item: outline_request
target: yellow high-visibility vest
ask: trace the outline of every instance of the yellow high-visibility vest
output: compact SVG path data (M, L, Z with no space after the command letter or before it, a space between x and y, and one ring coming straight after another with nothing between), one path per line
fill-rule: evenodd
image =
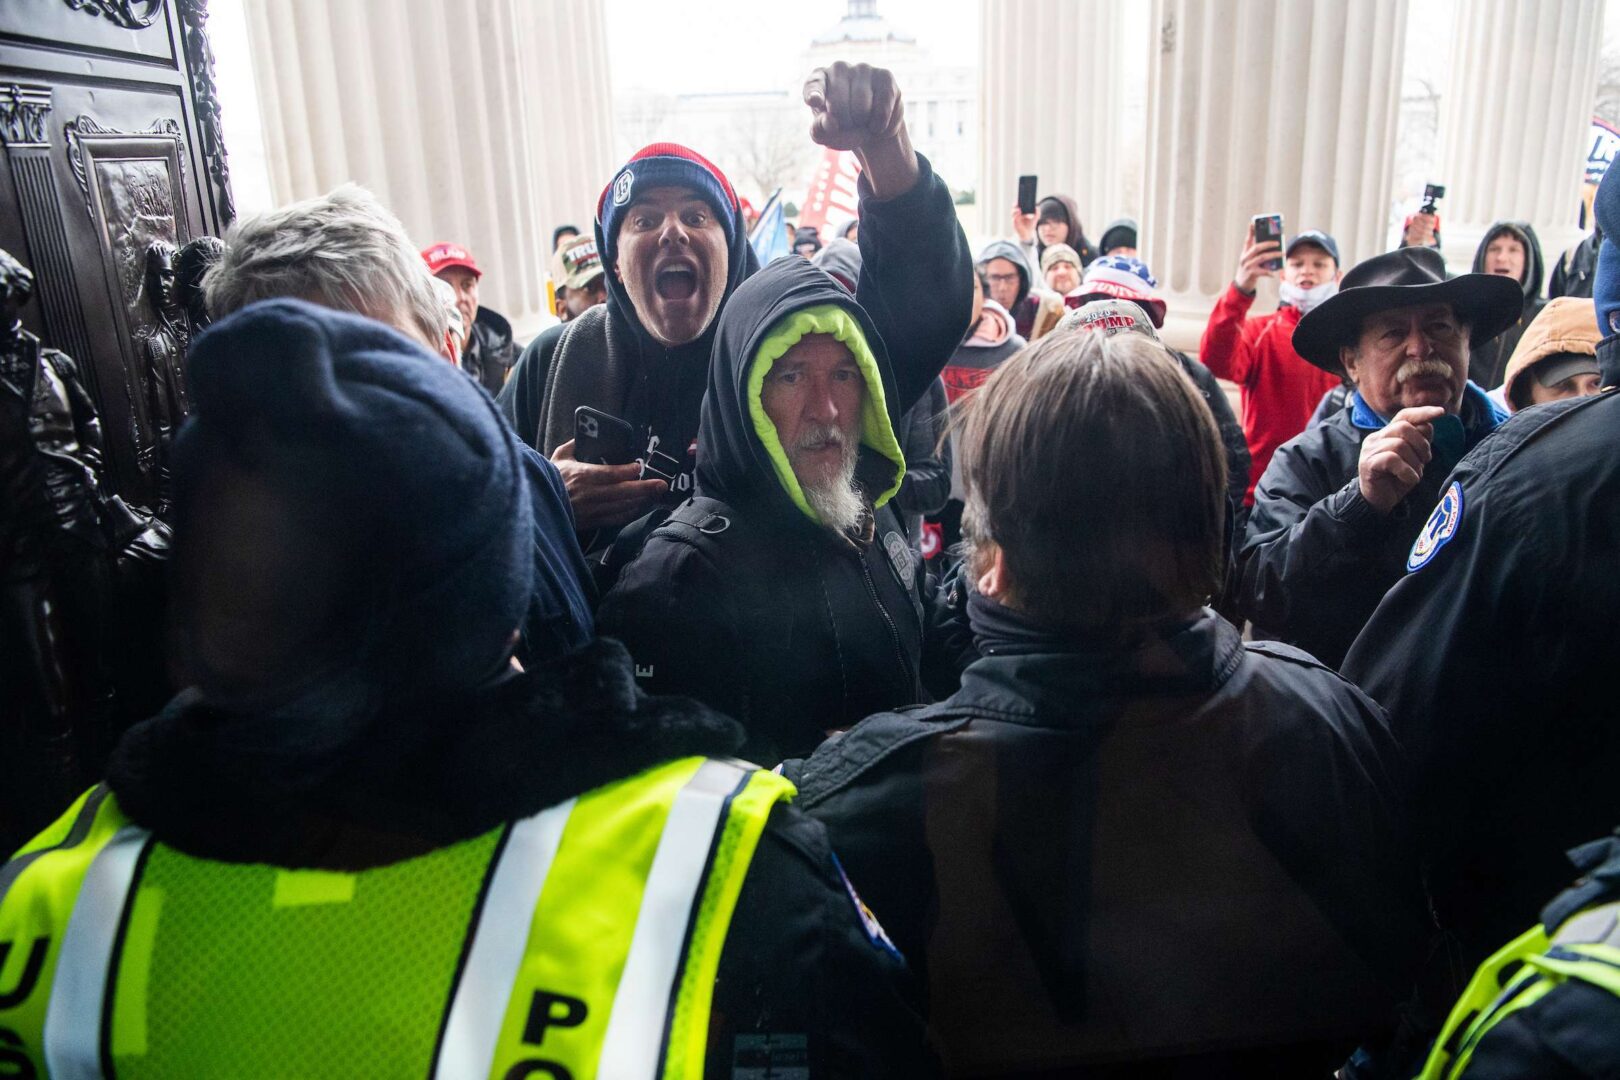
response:
M1551 933L1539 923L1487 959L1474 975L1437 1038L1418 1080L1454 1080L1464 1075L1481 1040L1497 1024L1520 1009L1529 1007L1572 978L1620 995L1620 902L1607 902L1577 912Z
M795 794L789 781L740 763L691 757L658 766L474 838L395 864L349 874L197 859L165 846L126 819L106 787L94 788L0 870L0 1075L79 1077L407 1075L441 1078L702 1077L715 975L736 902L771 808Z

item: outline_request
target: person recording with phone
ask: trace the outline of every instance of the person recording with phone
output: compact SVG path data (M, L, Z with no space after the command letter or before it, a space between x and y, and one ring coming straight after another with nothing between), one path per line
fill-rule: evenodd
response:
M1277 448L1304 430L1313 412L1325 394L1342 384L1336 377L1308 363L1293 348L1290 337L1302 316L1337 292L1340 275L1338 246L1328 233L1311 229L1294 235L1284 248L1281 214L1257 215L1249 229L1233 281L1218 300L1200 342L1199 359L1218 377L1236 383L1240 391L1241 420L1251 460L1244 505L1253 505L1255 488ZM1281 305L1276 312L1248 318L1260 279L1278 277Z
M1097 255L1097 251L1085 234L1075 198L1064 194L1049 194L1031 205L1030 200L1034 195L1035 176L1020 177L1019 203L1014 206L1012 217L1013 228L1029 265L1039 266L1049 246L1066 244L1075 251L1080 261L1079 270L1083 271Z
M1427 247L1437 250L1441 249L1440 217L1438 211L1438 200L1446 195L1446 186L1429 183L1425 185L1424 201L1418 211L1405 219L1400 247Z

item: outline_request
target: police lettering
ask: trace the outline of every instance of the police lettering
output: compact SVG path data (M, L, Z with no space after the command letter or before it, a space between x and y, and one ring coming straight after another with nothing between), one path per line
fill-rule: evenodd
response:
M531 1077L544 1076L554 1080L573 1080L572 1073L565 1067L558 1063L532 1059L515 1063L504 1075L503 1080L526 1080Z
M537 989L533 995L522 1039L526 1044L542 1045L547 1027L569 1028L579 1026L589 1013L584 1000Z
M537 989L533 994L521 1040L526 1044L537 1046L542 1045L548 1028L570 1028L579 1026L589 1014L586 1001L570 996ZM532 1077L544 1076L552 1080L572 1080L572 1072L561 1063L538 1059L528 1059L514 1064L504 1076L504 1080L525 1080Z

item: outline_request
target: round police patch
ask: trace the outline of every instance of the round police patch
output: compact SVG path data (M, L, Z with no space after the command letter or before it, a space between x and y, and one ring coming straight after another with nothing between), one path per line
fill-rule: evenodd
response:
M837 857L833 854L832 859L864 932L871 944L897 958L902 956L877 919L871 908L866 905L854 888Z
M1413 572L1425 566L1444 545L1451 540L1459 528L1463 512L1463 495L1460 483L1454 481L1446 491L1426 522L1413 545L1406 566L1408 572Z
M884 538L884 546L892 571L903 588L910 589L913 583L913 575L915 568L914 558L906 539L896 532L888 532Z
M618 175L613 187L613 205L618 206L623 206L629 202L634 178L631 170L627 168Z

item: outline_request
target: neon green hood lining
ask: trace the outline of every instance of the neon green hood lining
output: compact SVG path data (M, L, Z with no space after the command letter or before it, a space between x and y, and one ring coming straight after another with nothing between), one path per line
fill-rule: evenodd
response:
M779 482L795 504L806 516L820 524L819 517L807 502L774 425L764 410L761 397L763 381L776 361L806 335L831 334L851 352L868 389L863 402L861 442L895 465L894 482L872 500L874 508L882 507L900 488L905 472L905 461L890 422L882 377L860 325L851 313L836 304L822 304L792 312L776 323L764 337L751 364L747 382L747 401L754 428L766 449Z

